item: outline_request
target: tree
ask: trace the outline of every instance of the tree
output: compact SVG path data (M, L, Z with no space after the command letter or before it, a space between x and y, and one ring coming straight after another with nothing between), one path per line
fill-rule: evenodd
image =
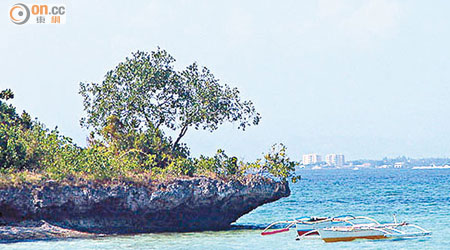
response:
M164 50L159 49L150 53L137 51L128 58L106 74L104 80L100 83L80 83L80 92L84 100L84 108L88 115L81 120L82 126L94 128L97 134L101 134L102 129L108 125L108 117L117 117L118 121L127 131L131 129L148 131L157 133L161 127L174 130L179 130L177 138L173 142L172 151L178 147L181 139L186 133L189 127L214 131L221 124L227 121L232 122L239 122L238 128L244 129L251 124L258 124L261 116L255 110L252 101L241 101L237 88L231 88L227 85L222 85L206 67L199 69L196 63L189 66L182 72L175 71L173 67L175 59Z

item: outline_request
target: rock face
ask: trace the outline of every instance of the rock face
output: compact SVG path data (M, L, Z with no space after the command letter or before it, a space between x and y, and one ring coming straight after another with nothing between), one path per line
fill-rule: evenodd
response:
M44 220L54 225L84 232L99 233L128 233L182 231L217 230L227 228L241 216L263 204L271 202L290 195L288 183L278 182L258 176L251 176L242 181L225 181L203 177L175 180L165 185L161 184L154 188L140 187L132 185L128 186L110 186L106 187L80 186L66 186L55 183L47 183L43 186L11 188L0 189L0 225L12 225L26 221L37 221Z
M40 223L35 222L31 223L21 223L26 225L10 226L0 226L0 243L7 243L24 241L33 240L52 240L56 239L77 238L88 238L97 237L100 235L80 232L74 230L66 229L51 225L44 221L38 222Z

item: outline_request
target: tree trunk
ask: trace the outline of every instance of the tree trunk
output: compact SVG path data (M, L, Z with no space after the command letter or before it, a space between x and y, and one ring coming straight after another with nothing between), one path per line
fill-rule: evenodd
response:
M181 130L176 140L173 145L172 150L173 152L181 139L185 134L188 128L188 125L185 125Z

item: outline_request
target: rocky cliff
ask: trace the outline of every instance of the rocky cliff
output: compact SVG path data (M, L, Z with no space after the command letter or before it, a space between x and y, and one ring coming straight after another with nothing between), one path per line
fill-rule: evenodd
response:
M89 185L79 186L63 185L53 182L48 182L44 185L27 187L12 187L0 189L0 225L12 225L26 221L37 221L44 220L53 225L85 232L98 233L129 233L181 231L216 230L227 228L240 217L259 206L289 196L290 192L288 184L275 181L258 176L250 176L241 181L234 180L226 181L201 177L186 179L180 179L152 187L141 187L134 185L96 186Z

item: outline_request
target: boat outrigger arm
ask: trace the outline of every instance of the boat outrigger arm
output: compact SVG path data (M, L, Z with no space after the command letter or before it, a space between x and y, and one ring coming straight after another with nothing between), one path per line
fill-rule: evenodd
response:
M265 228L261 233L261 235L268 235L280 233L289 231L292 227L297 225L299 224L315 226L314 225L322 224L326 222L339 222L346 221L354 219L361 218L362 217L355 217L351 215L341 215L343 216L331 217L303 217L292 220L277 221L272 223ZM271 228L276 228L276 225L288 225L283 228L271 230Z

